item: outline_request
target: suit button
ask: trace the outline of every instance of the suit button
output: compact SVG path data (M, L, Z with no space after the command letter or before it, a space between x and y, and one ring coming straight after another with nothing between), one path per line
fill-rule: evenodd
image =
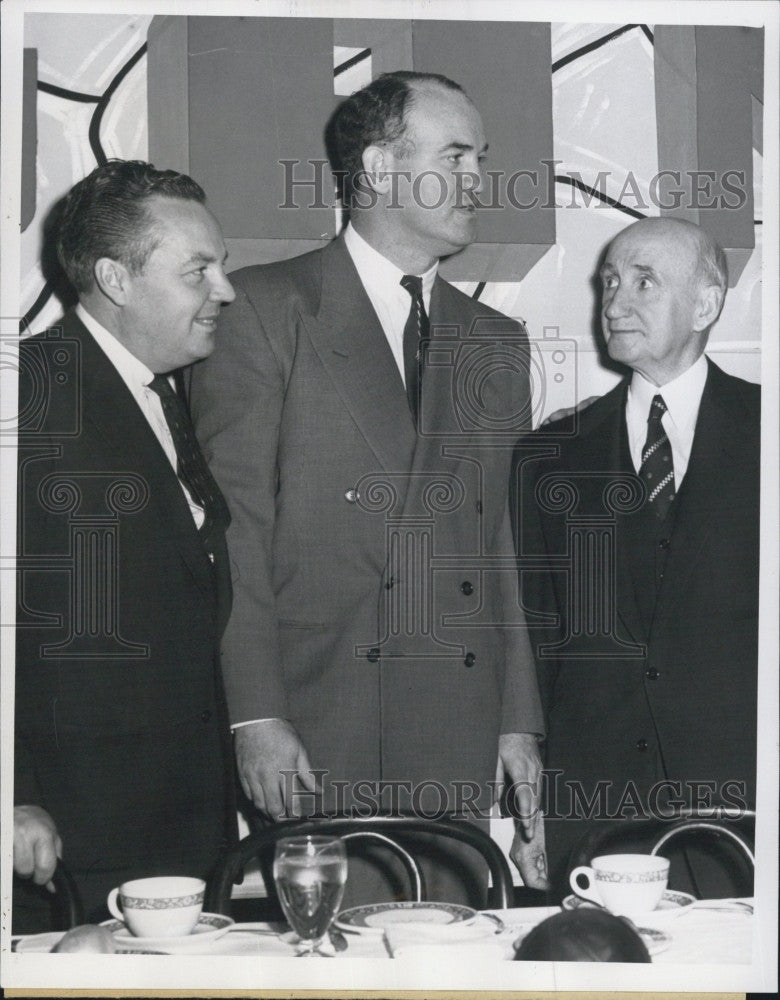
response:
M211 718L211 714L210 710L205 710L201 713L200 718L203 723L208 723Z
M460 587L461 592L466 596L473 594L474 588L470 581L464 581Z
M476 656L472 652L468 652L464 659L464 663L467 668L473 667L476 661Z
M482 515L483 511L483 506L481 501L477 500L476 502L475 500L475 508L478 515Z
M664 538L659 541L659 547L662 549L667 549L670 544L670 538Z
M358 501L359 496L358 492L354 489L349 489L344 493L345 499L350 503L354 503Z
M650 680L656 680L659 676L659 672L656 668L652 667L646 671L646 677Z
M394 578L391 577L385 584L385 589L389 590L393 588L395 582Z
M638 752L646 752L648 748L648 742L644 739L640 739L635 743L635 747Z
M380 659L380 649L375 647L370 649L369 649L366 655L368 661L372 663L377 663Z

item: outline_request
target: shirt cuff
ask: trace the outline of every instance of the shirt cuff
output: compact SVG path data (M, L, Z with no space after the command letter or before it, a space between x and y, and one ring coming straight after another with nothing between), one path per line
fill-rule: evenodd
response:
M271 717L267 718L247 720L236 724L231 724L230 728L232 732L240 728L260 722L279 721L278 719Z

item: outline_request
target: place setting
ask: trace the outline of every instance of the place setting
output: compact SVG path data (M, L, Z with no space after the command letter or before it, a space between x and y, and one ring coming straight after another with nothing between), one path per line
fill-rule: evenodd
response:
M66 932L58 931L20 937L14 944L17 953L85 953L162 955L242 953L256 954L260 951L285 957L330 957L347 948L347 942L340 930L332 927L340 906L347 877L347 860L343 842L338 837L304 836L281 839L277 844L273 872L279 899L289 926L262 922L237 924L230 916L203 911L207 883L199 878L164 876L131 880L109 891L106 904L112 918L95 925L82 925ZM230 932L231 942L223 941Z
M505 947L496 943L497 935L508 932L499 918L460 905L440 902L391 901L340 909L348 874L348 865L343 842L338 837L309 835L282 839L276 845L273 873L277 893L291 932L274 933L262 925L236 925L231 940L244 930L262 935L263 948L268 954L269 937L273 937L297 957L333 957L345 952L349 956L400 957L411 948L428 944L491 945L491 957L504 958Z
M206 884L203 879L180 876L159 876L128 881L110 891L106 904L113 917L97 925L83 925L66 932L54 932L26 937L18 942L15 950L20 953L33 952L86 952L152 954L173 954L196 953L221 937L234 925L234 921L226 915L203 912Z
M423 957L422 951L433 947L439 952L440 946L455 946L461 955L472 960L482 957L499 960L513 958L518 929L507 926L501 918L494 914L478 911L462 905L438 902L393 901L353 907L340 913L334 926L345 933L382 940L391 956L395 958Z
M667 949L673 940L666 928L674 920L690 910L696 902L695 897L689 893L667 889L670 864L669 859L649 854L613 854L595 857L589 866L577 866L569 875L570 886L574 891L563 900L562 907L564 911L592 908L602 908L630 922L644 942L651 956Z

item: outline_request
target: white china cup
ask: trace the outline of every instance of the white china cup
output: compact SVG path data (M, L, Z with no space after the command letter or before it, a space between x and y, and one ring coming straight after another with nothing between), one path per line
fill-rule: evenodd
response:
M595 857L590 866L579 866L570 873L569 879L571 888L577 896L604 906L614 914L631 918L653 911L659 904L667 887L669 871L669 860L658 856L643 854L615 854Z
M202 879L182 876L163 876L128 881L110 891L107 900L108 909L116 919L123 921L134 936L146 938L165 938L182 937L191 934L197 923L202 910L205 893L205 883Z

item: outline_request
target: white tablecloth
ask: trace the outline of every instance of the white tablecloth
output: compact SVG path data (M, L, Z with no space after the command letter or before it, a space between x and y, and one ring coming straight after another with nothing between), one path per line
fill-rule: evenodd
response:
M746 911L723 912L695 907L657 927L671 939L652 959L653 963L676 964L749 964L751 960L753 917ZM229 933L206 947L203 953L214 955L246 956L263 955L283 957L295 954L293 945L273 934L261 933L270 929L268 923L238 924ZM509 934L519 938L542 920L560 911L558 907L539 907L492 911L507 925ZM345 934L349 948L335 957L386 959L391 956L382 934L375 932L370 934ZM716 906L720 901L711 901Z

